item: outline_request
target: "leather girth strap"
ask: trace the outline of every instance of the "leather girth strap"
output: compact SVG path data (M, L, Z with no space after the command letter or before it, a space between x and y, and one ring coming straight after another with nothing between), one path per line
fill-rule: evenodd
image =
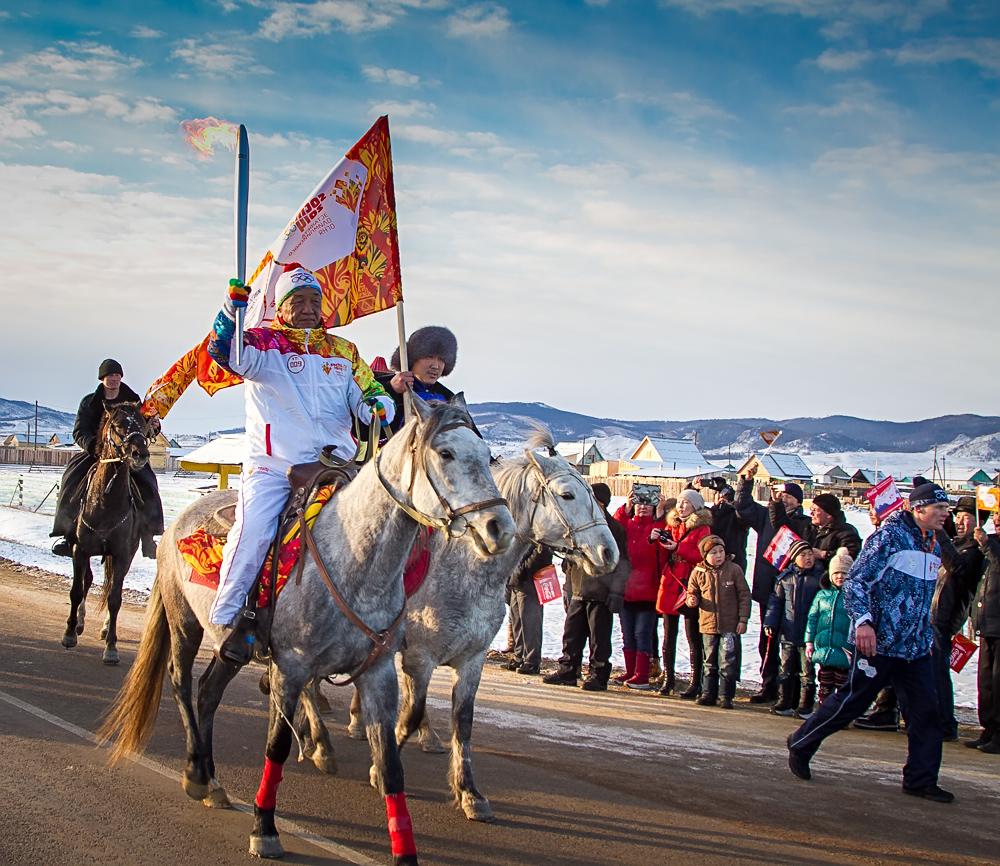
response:
M301 534L333 599L339 608L352 624L366 635L373 643L372 650L360 667L347 680L326 680L337 686L345 686L354 682L377 660L383 655L393 652L395 637L406 616L406 605L405 596L402 609L393 623L386 629L380 632L376 632L360 619L348 605L332 580L323 562L311 532L305 521L304 513L301 508L298 512ZM304 560L305 551L301 555Z

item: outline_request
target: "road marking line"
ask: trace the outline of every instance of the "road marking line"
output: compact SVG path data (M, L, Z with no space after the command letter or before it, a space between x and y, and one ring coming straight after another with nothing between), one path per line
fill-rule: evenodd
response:
M276 824L279 830L309 843L347 862L361 866L382 866L379 862L372 860L361 853L307 830L295 823L283 818L276 818ZM106 744L102 745L95 734L48 712L0 690L0 699L9 704L91 743L100 748L109 748ZM139 756L130 760L178 784L182 783L182 775L148 758ZM230 798L233 808L244 813L253 815L253 806L238 800Z

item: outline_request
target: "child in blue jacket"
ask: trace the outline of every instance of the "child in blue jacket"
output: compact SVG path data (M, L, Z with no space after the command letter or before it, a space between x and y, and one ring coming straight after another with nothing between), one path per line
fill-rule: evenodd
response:
M841 547L831 559L829 576L821 579L821 588L814 599L809 613L805 638L807 659L814 665L818 665L818 704L822 705L823 701L847 681L852 660L853 646L849 640L851 620L845 609L841 587L853 563L848 549Z
M771 640L777 637L780 641L779 701L771 709L772 714L804 718L812 713L816 690L813 666L807 657L805 636L809 612L814 599L820 588L820 580L824 573L823 563L817 562L810 543L799 539L789 548L789 560L793 565L780 573L769 601L763 627Z

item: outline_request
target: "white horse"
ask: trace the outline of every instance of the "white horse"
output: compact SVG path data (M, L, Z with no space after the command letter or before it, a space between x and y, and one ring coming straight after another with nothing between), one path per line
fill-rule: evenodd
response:
M494 816L487 799L477 789L472 776L471 739L475 700L487 651L503 622L505 584L532 545L542 545L575 557L593 575L605 573L617 566L618 547L590 487L567 461L556 453L550 432L538 428L523 456L494 467L494 477L509 506L517 527L516 540L505 553L487 560L480 557L467 545L438 532L431 536L428 577L408 601L406 641L402 651L403 699L395 734L400 747L419 727L424 751L445 752L426 717L426 695L431 676L437 665L453 668L451 757L448 779L457 806L472 820L492 821ZM332 758L332 747L317 708L312 689L302 696L308 722L300 726L307 754L321 770ZM353 738L364 738L364 729L359 716L363 704L355 694L349 731ZM548 456L532 451L540 447L548 451Z
M396 866L418 863L403 795L403 775L394 730L399 695L393 658L401 640L405 599L401 576L421 522L441 528L441 535L460 535L473 560L499 555L509 548L516 530L489 471L489 449L475 433L464 400L460 395L451 402L431 405L415 399L417 418L410 421L358 475L322 509L311 532L312 544L300 583L290 578L276 604L271 635L270 716L264 775L255 803L255 825L250 840L250 853L271 859L284 853L274 823L276 791L293 740L290 724L303 689L312 680L335 674L359 674L357 689L373 760L372 783L385 798ZM220 492L188 507L167 531L159 547L158 566L139 653L101 734L117 738L115 757L142 750L151 734L164 676L169 666L173 692L187 732L187 765L182 783L189 796L227 806L228 800L215 778L212 744L213 713L238 668L212 660L199 682L197 715L192 702L192 666L205 630L214 642L220 630L208 621L215 592L188 580L191 569L178 552L176 541L192 533L233 496Z

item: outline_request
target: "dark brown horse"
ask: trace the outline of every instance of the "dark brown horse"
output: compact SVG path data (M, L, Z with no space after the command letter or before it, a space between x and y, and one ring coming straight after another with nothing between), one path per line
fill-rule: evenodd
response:
M147 438L151 432L149 422L141 413L139 403L107 404L98 431L98 461L88 475L76 527L76 542L73 549L73 582L70 594L71 609L62 643L67 649L77 646L77 636L84 632L85 600L93 581L90 558L101 555L104 566L104 578L99 608L107 607L108 615L101 637L107 642L102 661L109 665L118 664L116 618L121 607L123 582L140 544L138 512L143 500L132 474L145 466L149 457Z

